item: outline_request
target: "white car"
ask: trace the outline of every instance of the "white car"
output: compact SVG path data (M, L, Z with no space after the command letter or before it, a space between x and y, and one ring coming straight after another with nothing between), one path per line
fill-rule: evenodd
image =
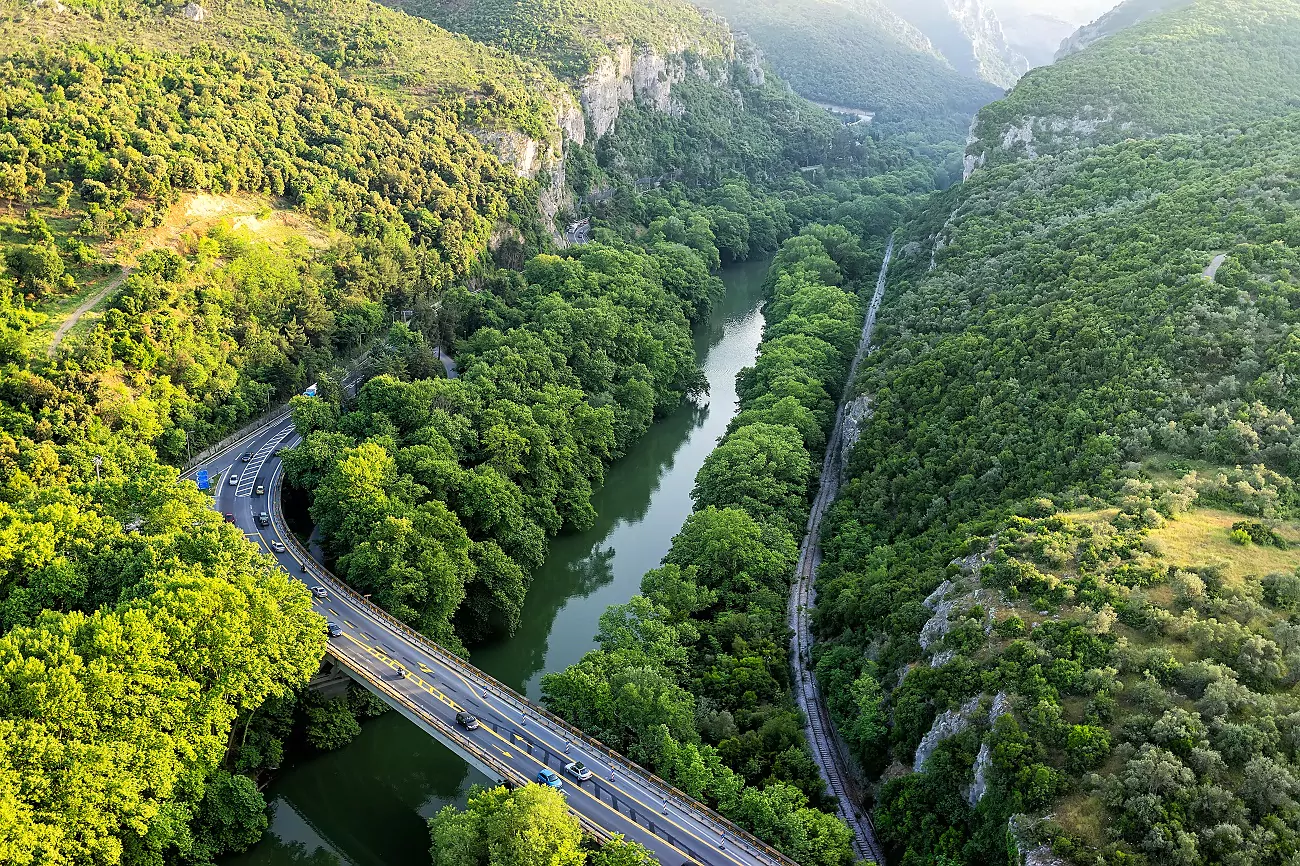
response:
M286 549L285 545L281 542L277 540L270 541L270 547L276 552L280 553L284 553Z
M232 473L229 478L228 483L229 486L237 486L239 482L239 478L238 474Z
M565 765L565 772L580 782L588 780L593 776L590 770L580 761L574 761Z

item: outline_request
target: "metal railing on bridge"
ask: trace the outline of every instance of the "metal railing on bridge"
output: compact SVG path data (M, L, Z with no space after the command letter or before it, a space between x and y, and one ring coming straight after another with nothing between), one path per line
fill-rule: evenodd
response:
M795 861L770 846L699 801L548 711L453 653L446 650L359 593L316 562L285 524L281 507L282 474L276 474L271 493L271 512L273 521L284 530L281 534L312 575L327 582L337 591L342 591L353 603L364 607L394 630L401 633L412 643L450 668L476 680L499 698L514 704L519 708L545 720L576 744L580 743L594 753L600 754L612 766L617 765L624 774L638 778L644 783L662 791L680 807L688 807L720 834L768 857L782 866L800 866ZM369 682L377 684L401 703L424 717L429 714L385 683L367 676ZM434 719L433 723L460 743L464 742L445 723ZM500 762L486 755L480 760L486 760L488 766L500 766Z

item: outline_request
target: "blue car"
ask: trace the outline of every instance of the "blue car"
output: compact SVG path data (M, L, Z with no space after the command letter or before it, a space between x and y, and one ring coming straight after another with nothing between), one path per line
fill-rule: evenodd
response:
M563 781L561 777L550 769L542 769L537 775L535 781L540 784L555 788L563 788Z

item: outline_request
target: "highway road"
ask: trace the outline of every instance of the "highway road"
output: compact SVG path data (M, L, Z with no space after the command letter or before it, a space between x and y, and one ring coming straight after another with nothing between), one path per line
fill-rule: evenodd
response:
M341 631L329 640L329 654L359 682L399 712L491 777L515 784L529 783L546 767L563 777L568 804L588 832L605 839L614 833L647 846L665 866L696 864L704 866L796 866L793 862L642 769L532 704L500 683L422 637L346 587L312 558L287 529L279 509L282 469L277 450L299 441L289 418L257 430L183 476L191 479L199 469L207 469L212 479L215 509L233 515L234 523L296 579L325 589L326 598L315 599L315 610ZM572 760L582 761L593 775L585 783L565 775L564 766ZM457 711L471 712L482 724L473 732L456 725ZM268 525L258 526L259 513L266 513Z

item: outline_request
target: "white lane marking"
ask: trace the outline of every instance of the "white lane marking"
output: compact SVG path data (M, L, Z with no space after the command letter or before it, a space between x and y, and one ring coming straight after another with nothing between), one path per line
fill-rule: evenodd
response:
M291 433L294 429L291 427L280 432L267 441L259 448L250 462L246 464L238 486L236 490L236 497L250 497L262 468L268 458Z

